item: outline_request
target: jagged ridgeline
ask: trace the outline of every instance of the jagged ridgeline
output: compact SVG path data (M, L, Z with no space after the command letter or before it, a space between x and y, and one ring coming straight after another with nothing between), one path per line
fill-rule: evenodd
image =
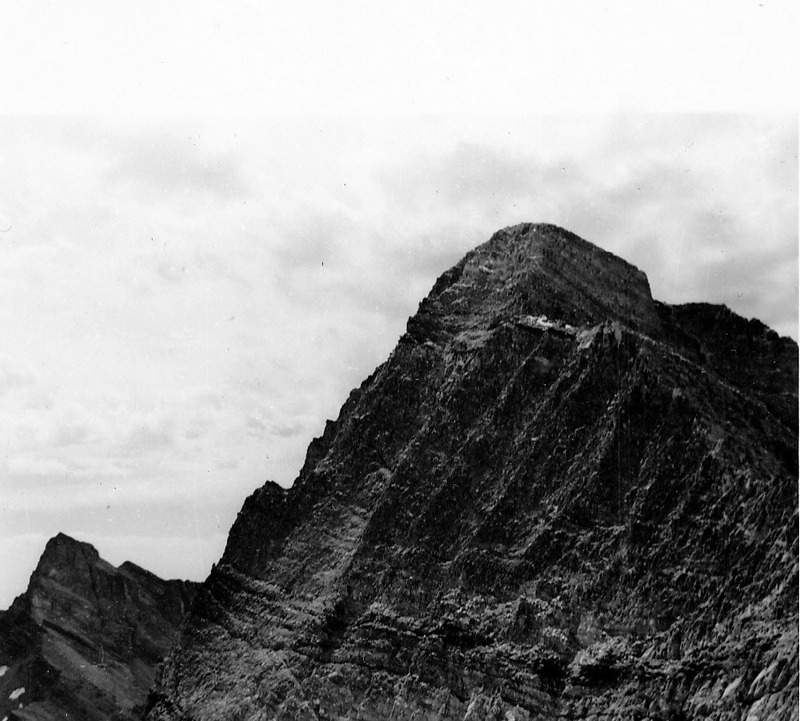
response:
M198 584L185 581L166 581L128 561L117 568L102 559L92 546L60 533L49 541L25 591L7 611L0 612L0 718L9 721L51 721L67 719L86 721L126 720L140 717L158 666L172 644Z
M669 306L653 300L643 272L557 226L521 225L500 231L439 278L391 355L346 401L339 416L309 448L304 466L290 490L269 482L247 499L232 529L224 556L197 594L187 621L148 701L149 720L203 719L427 719L794 719L797 707L797 345L754 320L744 320L723 307L700 304Z

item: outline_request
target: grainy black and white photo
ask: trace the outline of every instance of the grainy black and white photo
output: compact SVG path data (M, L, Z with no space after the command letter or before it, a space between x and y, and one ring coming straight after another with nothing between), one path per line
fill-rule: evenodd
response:
M766 2L739 6L707 37L711 8L648 16L626 1L597 8L427 6L196 4L66 4L0 10L9 35L0 121L0 721L310 721L783 720L798 716L798 106L784 88L800 60L787 28L799 12ZM663 50L678 33L699 55L683 61Z

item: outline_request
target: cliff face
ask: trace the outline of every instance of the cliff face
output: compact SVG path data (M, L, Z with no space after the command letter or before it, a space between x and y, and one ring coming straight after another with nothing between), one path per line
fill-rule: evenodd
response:
M758 323L745 321L723 308L701 305L670 307L654 301L641 271L557 227L525 224L501 231L438 280L390 357L346 401L337 419L311 444L304 467L290 490L269 483L248 498L232 529L224 556L198 593L189 618L147 704L150 721L170 719L543 719L560 718L741 719L794 718L797 713L797 346Z
M16 599L9 610L0 613L0 718L43 720L73 718L85 720L129 719L138 717L154 677L156 668L172 644L198 584L180 581L165 581L129 562L117 568L103 560L92 546L60 534L49 541L25 593Z

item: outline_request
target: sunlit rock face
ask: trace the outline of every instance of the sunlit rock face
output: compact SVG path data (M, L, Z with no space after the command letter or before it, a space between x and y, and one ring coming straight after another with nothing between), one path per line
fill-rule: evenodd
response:
M165 581L129 562L117 568L103 560L92 546L60 534L49 541L25 593L16 599L9 610L0 613L0 719L66 719L97 720L138 718L159 664L172 644L197 585L181 581Z
M742 319L722 307L699 305L671 307L653 300L643 272L556 226L522 225L500 231L439 278L389 359L349 396L336 420L311 444L304 467L290 490L269 483L244 502L222 559L198 593L192 611L148 701L148 719L363 719L492 721L542 719L789 719L797 716L797 346L759 323Z

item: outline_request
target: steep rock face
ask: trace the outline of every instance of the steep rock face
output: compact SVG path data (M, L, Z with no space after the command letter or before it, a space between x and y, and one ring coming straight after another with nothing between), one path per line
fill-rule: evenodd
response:
M645 274L630 264L565 230L552 226L521 225L500 231L487 243L467 254L463 260L440 277L429 295L421 304L418 314L409 321L409 335L418 340L425 340L427 331L443 337L471 329L482 330L510 317L528 315L552 317L574 325L594 324L610 318L621 320L627 325L650 335L659 335L660 322Z
M88 720L137 718L152 683L156 668L170 648L198 584L181 581L165 581L129 562L117 568L103 560L92 546L60 534L49 541L24 594L16 599L9 610L0 614L0 718L45 720L72 718Z
M390 357L347 400L338 417L312 445L297 481L288 491L270 483L248 499L234 524L224 556L199 592L189 618L148 702L148 719L159 719L610 719L791 718L797 714L797 346L718 307L669 307L652 300L645 275L628 264L553 226L525 225L501 231L439 279Z

